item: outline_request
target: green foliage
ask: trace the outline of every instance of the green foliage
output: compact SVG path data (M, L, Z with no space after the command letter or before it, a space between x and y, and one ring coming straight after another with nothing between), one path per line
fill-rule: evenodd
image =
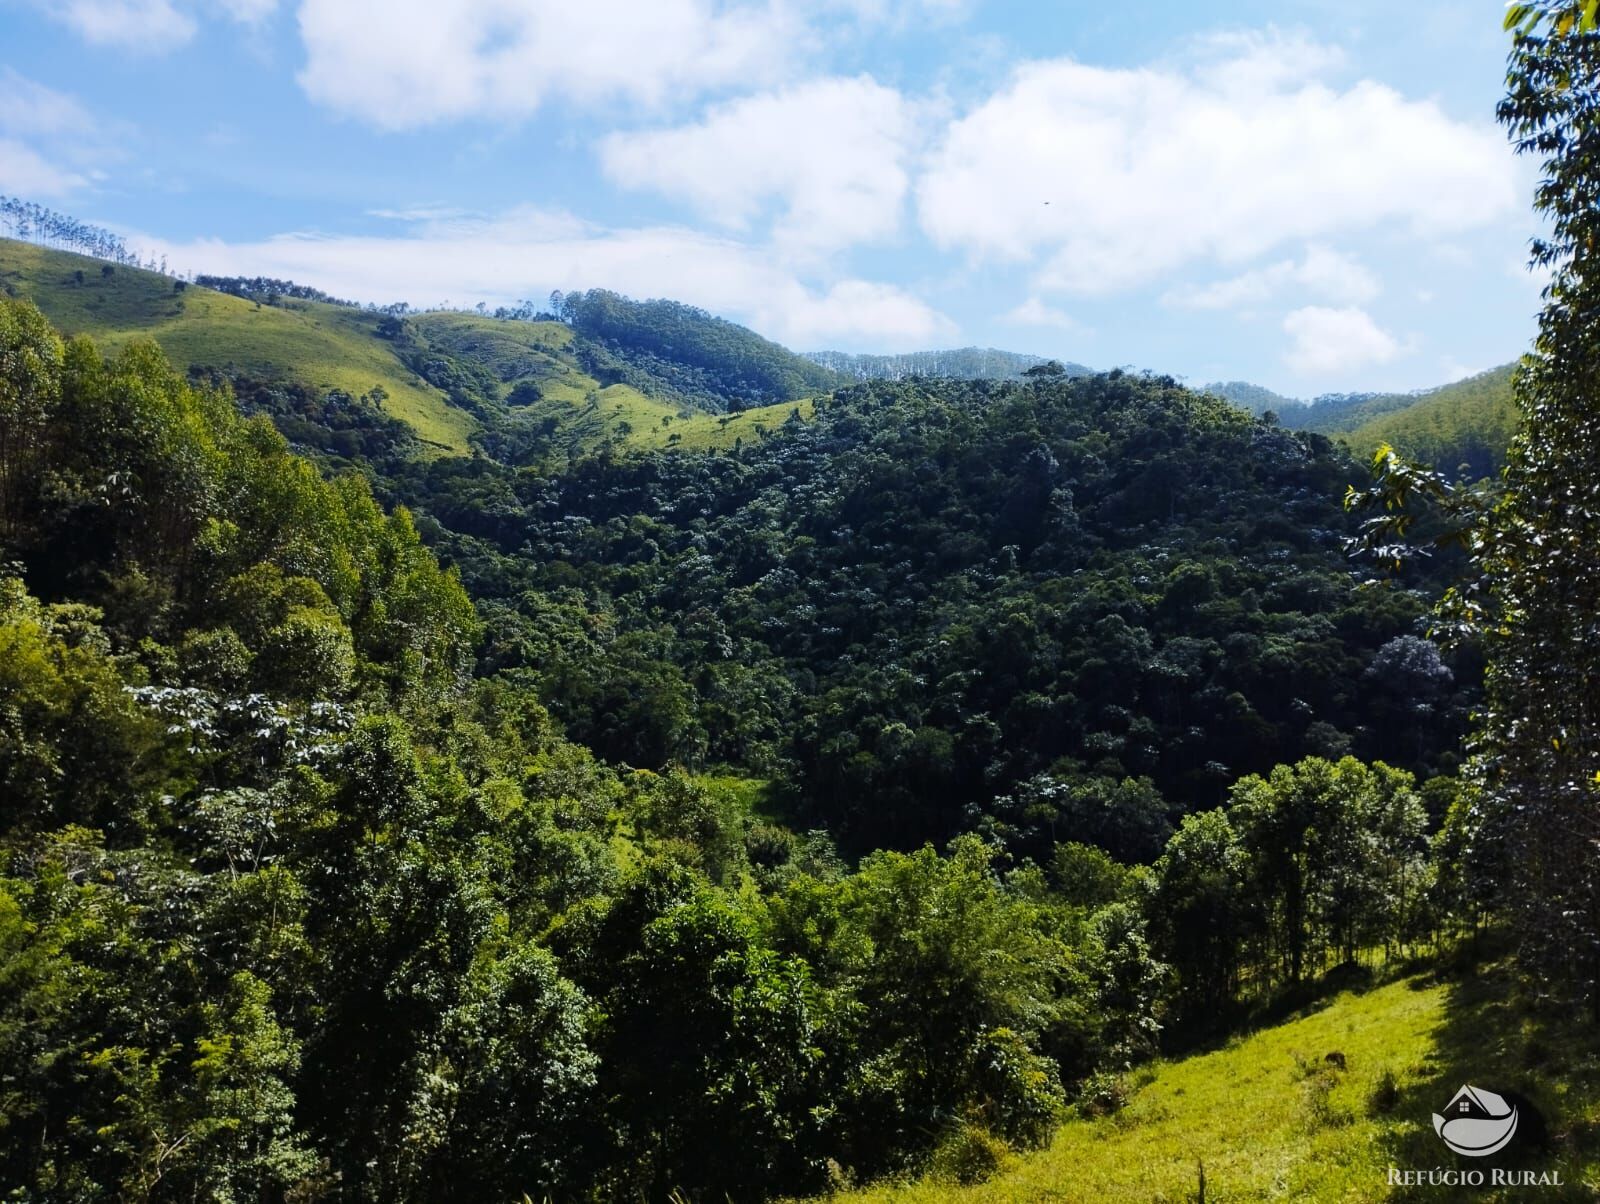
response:
M115 352L139 340L154 340L177 365L244 379L252 387L299 388L320 399L335 390L351 400L382 391L382 412L408 424L432 452L465 453L476 425L469 413L451 406L443 394L410 371L373 332L379 315L313 300L267 305L197 286L175 296L169 277L125 265L104 276L98 260L9 240L0 240L0 281L12 295L32 300L57 326L71 334L92 336L107 351ZM74 271L85 270L90 282L80 288L74 283Z
M1389 644L1416 631L1440 565L1413 568L1405 590L1353 590L1342 541L1357 530L1336 499L1358 469L1328 441L1267 426L1165 380L1115 375L1006 385L944 381L862 386L819 402L814 417L731 454L599 455L552 477L485 464L434 463L395 484L438 524L424 529L461 569L487 620L486 669L528 671L571 737L632 766L742 766L788 785L790 815L830 829L852 851L938 842L980 826L1015 852L1045 862L1058 840L1101 841L1123 859L1153 860L1181 811L1218 804L1232 778L1315 753L1382 758L1420 773L1452 769L1476 670L1468 653L1449 653L1438 673L1388 673Z
M315 700L343 697L351 689L379 689L395 700L419 690L452 689L469 666L478 620L455 578L440 570L403 511L384 516L360 477L324 482L261 420L241 420L223 395L191 387L174 375L151 344L138 344L106 363L87 342L51 343L37 311L23 302L0 305L6 352L3 393L21 410L0 453L0 531L45 593L67 592L102 606L107 624L159 679L169 671L158 645L189 646L185 658L200 675L256 686L278 697Z
M1402 725L1401 760L1447 761L1461 692L1437 647L1410 634L1424 602L1403 591L1352 591L1336 554L1349 523L1335 500L1348 462L1324 441L1291 435L1160 379L1037 372L1020 385L885 385L846 391L736 453L596 455L555 478L482 459L404 464L378 486L420 508L381 510L364 476L322 477L261 415L241 418L228 394L178 378L148 342L106 361L88 341L61 342L28 304L0 304L0 541L0 774L0 1179L33 1198L86 1200L751 1198L924 1169L967 1180L1011 1164L1005 1150L1046 1144L1071 1098L1132 1091L1130 1069L1170 1041L1360 952L1462 930L1480 830L1447 782L1429 788L1445 823L1425 864L1424 809L1407 772L1349 759L1271 766L1296 750L1342 744L1377 750ZM381 336L404 355L438 355L441 380L474 324L392 317ZM482 350L487 363L572 354L569 327L520 321L528 336ZM452 387L496 423L504 375L462 372Z
M667 300L633 301L602 289L566 294L561 306L560 317L591 341L584 365L606 384L628 382L649 392L650 377L665 383L671 396L708 409L725 410L796 400L839 384L836 374L739 326L683 304Z
M1534 199L1550 233L1534 244L1533 263L1551 274L1534 350L1522 363L1514 383L1524 425L1507 467L1503 499L1472 534L1480 581L1462 595L1484 630L1487 672L1478 769L1486 815L1484 840L1504 849L1506 874L1501 884L1522 939L1525 966L1559 991L1586 994L1600 1007L1600 884L1591 850L1600 756L1592 737L1597 675L1593 617L1600 605L1594 561L1600 518L1588 500L1598 475L1594 398L1600 331L1594 320L1596 245L1600 223L1592 198L1600 170L1594 132L1600 97L1600 33L1595 33L1593 4L1515 5L1507 24L1516 28L1506 96L1498 112L1520 151L1542 156L1542 178Z
M1514 366L1507 365L1422 394L1404 408L1345 428L1347 440L1358 455L1380 445L1392 445L1404 454L1430 464L1454 478L1469 481L1497 474L1504 465L1521 420L1511 391Z

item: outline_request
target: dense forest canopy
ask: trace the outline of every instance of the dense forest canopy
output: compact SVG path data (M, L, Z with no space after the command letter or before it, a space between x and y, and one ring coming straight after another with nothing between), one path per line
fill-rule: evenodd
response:
M582 292L514 318L351 310L279 280L242 283L226 330L285 330L255 308L294 304L427 382L409 400L472 413L470 455L422 455L378 385L358 394L197 362L175 369L153 341L65 339L32 303L0 299L0 1181L20 1201L758 1200L925 1172L968 1183L1049 1136L1062 1117L1116 1111L1139 1061L1195 1047L1406 958L1468 966L1509 927L1524 988L1505 1037L1548 1064L1520 1016L1600 1001L1600 877L1594 872L1596 527L1594 272L1600 48L1593 3L1512 5L1511 89L1500 113L1521 148L1544 156L1538 262L1553 272L1537 344L1511 380L1522 424L1498 486L1377 449L1371 487L1344 446L1161 377L1030 364L1016 381L923 376L855 383L690 307ZM1506 383L1493 373L1431 398L1439 422L1466 430ZM626 441L617 420L741 432L703 443ZM1309 1132L1324 1123L1334 1054L1302 1067ZM31 207L5 211L81 248L99 235ZM738 428L730 411L760 400L783 417ZM1350 397L1346 409L1388 423L1411 413ZM1372 1080L1369 1110L1395 1107L1394 1073ZM1592 1125L1556 1135L1586 1150ZM562 427L563 406L600 432Z
M486 605L485 666L530 672L571 735L610 758L642 766L730 764L781 777L801 811L860 849L945 840L983 816L1033 843L1083 828L1073 806L1097 814L1125 796L1133 833L1100 836L1123 857L1152 858L1177 814L1216 802L1234 778L1307 754L1377 756L1421 772L1450 769L1477 670L1469 655L1454 666L1422 635L1428 596L1415 588L1357 589L1342 541L1353 532L1338 499L1361 470L1327 440L1276 429L1162 379L1114 374L1077 380L1049 376L1024 384L876 384L845 391L755 446L713 457L669 452L583 461L555 481L482 463L437 462L395 494L425 501L428 533ZM1006 809L1028 809L1031 822L1001 819Z
M750 449L580 463L567 478L447 461L381 482L430 508L422 522L378 508L363 477L324 479L260 417L240 418L228 394L182 381L147 343L106 361L86 339L64 344L30 305L0 305L0 531L11 566L0 588L0 977L0 1066L9 1093L0 1167L43 1199L463 1199L792 1193L1045 1138L1068 1098L1102 1099L1118 1067L1226 1018L1361 947L1431 943L1456 930L1455 841L1429 857L1428 818L1459 812L1454 784L1344 757L1360 728L1314 732L1287 692L1327 688L1353 708L1370 675L1394 675L1386 706L1439 708L1401 760L1444 763L1456 686L1431 645L1409 634L1422 602L1404 591L1353 592L1331 569L1337 536L1255 532L1250 511L1276 490L1338 526L1326 495L1347 465L1336 453L1157 379L1040 377L1025 385L860 387ZM1162 760L1163 734L1201 720L1158 682L1193 671L1251 690L1227 676L1268 655L1279 685L1232 777ZM1126 699L1116 728L1091 727L1060 679ZM1244 774L1311 741L1327 754L1265 778ZM1203 516L1232 456L1249 466L1234 500ZM1183 455L1192 469L1152 496L1153 466ZM1259 576L1227 551L1271 539ZM792 798L737 774L794 775ZM456 564L442 571L419 530ZM691 773L714 756L735 772ZM1322 649L1297 663L1307 629ZM1235 588L1255 606L1218 605Z

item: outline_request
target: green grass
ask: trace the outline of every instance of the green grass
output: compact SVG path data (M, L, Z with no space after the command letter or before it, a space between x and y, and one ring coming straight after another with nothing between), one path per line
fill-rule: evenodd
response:
M118 265L110 277L101 276L102 261L11 240L0 240L0 288L33 301L66 335L88 334L110 355L140 336L153 339L180 370L193 366L236 369L262 379L291 381L321 390L337 388L358 396L380 385L385 392L384 410L409 424L423 441L439 452L466 454L476 421L400 363L387 342L375 337L376 314L313 302L289 301L281 306L260 306L241 298L193 286L177 294L169 277ZM84 272L81 286L73 273Z
M809 421L815 414L814 400L806 399L752 408L730 415L699 414L679 418L675 412L664 422L658 418L654 424L646 427L634 426L627 439L629 447L647 449L673 447L696 451L730 449L741 443L748 445L774 433L798 410L802 419Z
M964 1188L933 1183L876 1187L833 1197L842 1204L993 1204L1004 1202L1197 1201L1200 1164L1204 1165L1208 1202L1423 1200L1429 1201L1592 1200L1600 1197L1600 1043L1583 1018L1543 1016L1516 1001L1507 971L1496 969L1456 983L1415 976L1361 993L1345 993L1317 1009L1204 1054L1142 1068L1130 1078L1136 1089L1126 1107L1113 1116L1065 1123L1047 1149L1031 1155L1010 1155L989 1182ZM1547 1116L1553 1147L1480 1160L1490 1165L1560 1172L1564 1188L1391 1188L1387 1170L1474 1167L1481 1161L1456 1157L1435 1137L1430 1120L1464 1082L1524 1092ZM1398 1091L1385 1102L1378 1088L1390 1072ZM1332 1051L1344 1055L1346 1070L1333 1070L1323 1059Z

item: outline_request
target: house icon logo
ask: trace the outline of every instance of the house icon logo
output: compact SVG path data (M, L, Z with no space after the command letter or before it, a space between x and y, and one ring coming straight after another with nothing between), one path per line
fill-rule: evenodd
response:
M1499 1094L1464 1084L1446 1107L1444 1114L1434 1114L1432 1119L1436 1133L1452 1151L1462 1155L1478 1157L1494 1154L1504 1148L1514 1137L1518 1123L1518 1109Z

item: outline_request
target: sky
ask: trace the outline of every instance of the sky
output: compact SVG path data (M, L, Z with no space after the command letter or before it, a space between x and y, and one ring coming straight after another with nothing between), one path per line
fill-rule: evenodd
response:
M1138 5L1073 0L0 0L0 190L111 228L181 272L278 276L360 301L492 306L590 286L698 304L798 350L898 351L981 344L1106 367L1147 368L1198 383L1242 378L1291 395L1431 387L1516 358L1532 337L1541 283L1525 270L1536 164L1515 157L1494 120L1507 51L1499 0L1148 0Z

